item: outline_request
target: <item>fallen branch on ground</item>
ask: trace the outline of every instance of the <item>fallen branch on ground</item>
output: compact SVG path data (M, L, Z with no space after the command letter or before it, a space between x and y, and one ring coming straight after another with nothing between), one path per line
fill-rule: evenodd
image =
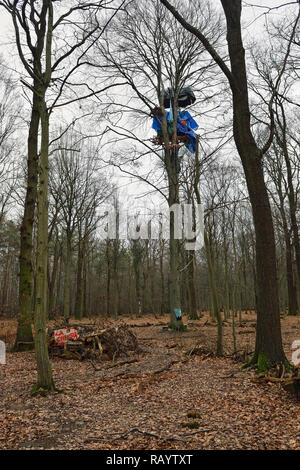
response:
M140 361L137 359L132 359L130 360L117 362L117 363L104 367L97 367L93 361L91 359L90 362L96 371L101 371L106 370L117 367L127 364L129 364L134 363Z
M156 375L157 375L169 369L172 365L183 361L177 360L172 360L174 361L170 361L167 365L160 369L155 371L151 374Z
M91 437L87 438L85 442L91 442L96 441L109 442L121 439L132 433L136 432L140 434L159 439L166 441L178 441L185 442L187 443L192 441L184 439L183 439L179 437L172 437L162 436L146 431L140 430L139 428L135 427L131 429L122 433L118 436L114 438L110 439L104 438Z
M180 434L181 437L186 437L201 433L206 432L211 432L216 430L212 429L202 429L191 433Z

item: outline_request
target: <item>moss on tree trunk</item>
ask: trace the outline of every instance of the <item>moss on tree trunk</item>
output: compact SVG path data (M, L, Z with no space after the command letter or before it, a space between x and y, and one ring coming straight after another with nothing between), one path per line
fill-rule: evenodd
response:
M38 172L38 132L40 119L37 107L38 101L37 95L34 91L27 147L28 151L27 162L27 186L24 207L24 212L20 232L20 255L19 259L20 265L19 290L19 305L17 334L13 351L24 351L34 349L34 344L32 332L33 311L32 302L32 282L33 278L32 259L33 244L32 240L34 216L37 194Z

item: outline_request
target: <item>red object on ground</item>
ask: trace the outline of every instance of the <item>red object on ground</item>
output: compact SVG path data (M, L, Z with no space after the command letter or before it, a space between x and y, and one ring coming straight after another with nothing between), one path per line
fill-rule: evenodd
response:
M68 341L73 340L78 340L79 336L77 330L73 328L66 328L64 329L55 330L54 333L54 339L57 345L57 346L61 346Z

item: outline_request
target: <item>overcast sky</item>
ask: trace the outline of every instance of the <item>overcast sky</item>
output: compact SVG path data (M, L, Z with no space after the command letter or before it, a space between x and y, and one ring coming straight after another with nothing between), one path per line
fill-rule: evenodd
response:
M245 0L242 15L242 19L244 27L244 37L256 38L258 34L263 34L266 17L264 14L267 10L261 7L267 6L265 7L273 8L288 2L288 0ZM9 14L2 8L0 11L0 52L5 55L7 55L8 51L11 52L10 40L12 36L12 29L11 20ZM272 17L283 15L283 9L271 11ZM220 0L209 0L218 7L220 7ZM291 8L295 8L292 5Z

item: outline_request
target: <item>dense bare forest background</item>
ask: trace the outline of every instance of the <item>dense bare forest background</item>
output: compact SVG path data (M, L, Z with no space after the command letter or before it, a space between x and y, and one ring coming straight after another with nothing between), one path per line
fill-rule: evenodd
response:
M150 122L145 104L129 89L122 88L118 93L101 96L101 100L94 97L79 101L83 120L73 121L65 127L54 125L51 131L49 221L48 313L50 319L60 315L81 316L162 313L168 311L168 244L165 240L101 241L97 239L97 226L102 223L96 209L103 200L116 204L117 195L122 203L129 183L121 184L120 189L109 182L111 173L105 162L149 181L166 195L166 175L148 141ZM192 110L200 125L201 198L205 211L205 225L213 257L219 301L226 318L231 310L255 310L255 248L251 212L242 171L230 138L231 115L228 108L230 98L225 84L208 58L204 57L200 69L194 63L204 52L195 46L190 55L188 81L195 89L198 99ZM291 50L273 106L275 133L272 145L263 159L265 179L271 202L276 234L277 261L281 309L295 315L298 310L300 264L298 231L299 141L297 134L299 115L297 101L298 65L297 61L298 39L297 34L290 45ZM19 235L26 174L23 134L26 130L26 88L20 89L20 79L3 56L1 66L1 284L0 308L2 315L15 316L18 310ZM126 73L129 86L133 77L139 87L138 93L154 101L150 72L142 69L143 53L150 44L143 43L143 35L149 29L148 36L154 45L155 35L146 20L158 11L154 4L145 17L145 6L141 4L133 17L133 7L129 6L126 15L128 22L125 26L122 14L107 30L105 40L93 50L93 67L88 70L89 79L86 85L95 88L95 82L118 79L114 61L119 61L123 68L120 72L121 79ZM247 58L249 63L250 97L253 130L258 140L263 140L269 111L268 100L285 56L296 5L292 5L268 22L266 17L267 30L261 33L267 47L261 41L247 45ZM195 253L180 250L180 288L184 311L193 318L203 310L211 309L206 260L202 249ZM180 201L187 202L192 199L191 177L194 162L190 159L185 161L180 178ZM209 29L214 41L222 41L222 21L218 13L206 10L203 15L210 15ZM136 36L135 47L129 38L136 57L126 44L127 27ZM178 25L168 18L169 26L174 29L168 41L183 33ZM114 30L120 27L124 43L115 44ZM144 198L150 198L155 189L146 189ZM93 126L99 136L88 133L88 126ZM65 95L77 96L71 85ZM115 46L119 51L114 57L108 56ZM218 25L220 38L214 34ZM117 101L124 93L123 103ZM94 113L83 112L90 107ZM143 26L138 32L137 21ZM142 302L139 312L137 299Z
M15 350L26 349L33 341L31 325L34 316L36 349L40 347L41 367L46 364L45 327L47 320L92 317L118 318L125 315L134 316L170 314L170 325L179 328L173 312L181 310L190 319L200 319L203 312L210 312L211 320L218 323L218 354L222 355L222 322L230 318L241 323L243 315L253 310L258 312L256 361L263 359L265 365L285 360L280 339L279 310L286 315L297 315L299 310L300 281L299 200L299 112L298 97L299 75L299 2L266 7L238 1L229 7L226 1L203 6L203 2L190 2L185 9L177 2L153 1L148 4L132 0L71 4L64 2L0 1L1 6L13 28L8 50L12 52L12 62L4 53L1 59L0 236L0 310L2 317L19 318ZM205 231L203 247L195 251L185 249L186 240L139 237L139 227L132 238L103 239L100 235L107 222L102 207L108 203L117 210L134 211L133 222L137 228L149 221L149 208L159 206L162 214L176 203L203 206ZM178 173L168 146L153 145L150 114L168 86L176 93L187 84L193 88L197 100L189 109L199 125L196 155L185 154ZM242 2L244 11L252 11L251 21L240 19ZM271 346L264 334L268 331L276 347ZM256 38L250 31L259 23ZM163 137L167 143L166 128L163 124Z

